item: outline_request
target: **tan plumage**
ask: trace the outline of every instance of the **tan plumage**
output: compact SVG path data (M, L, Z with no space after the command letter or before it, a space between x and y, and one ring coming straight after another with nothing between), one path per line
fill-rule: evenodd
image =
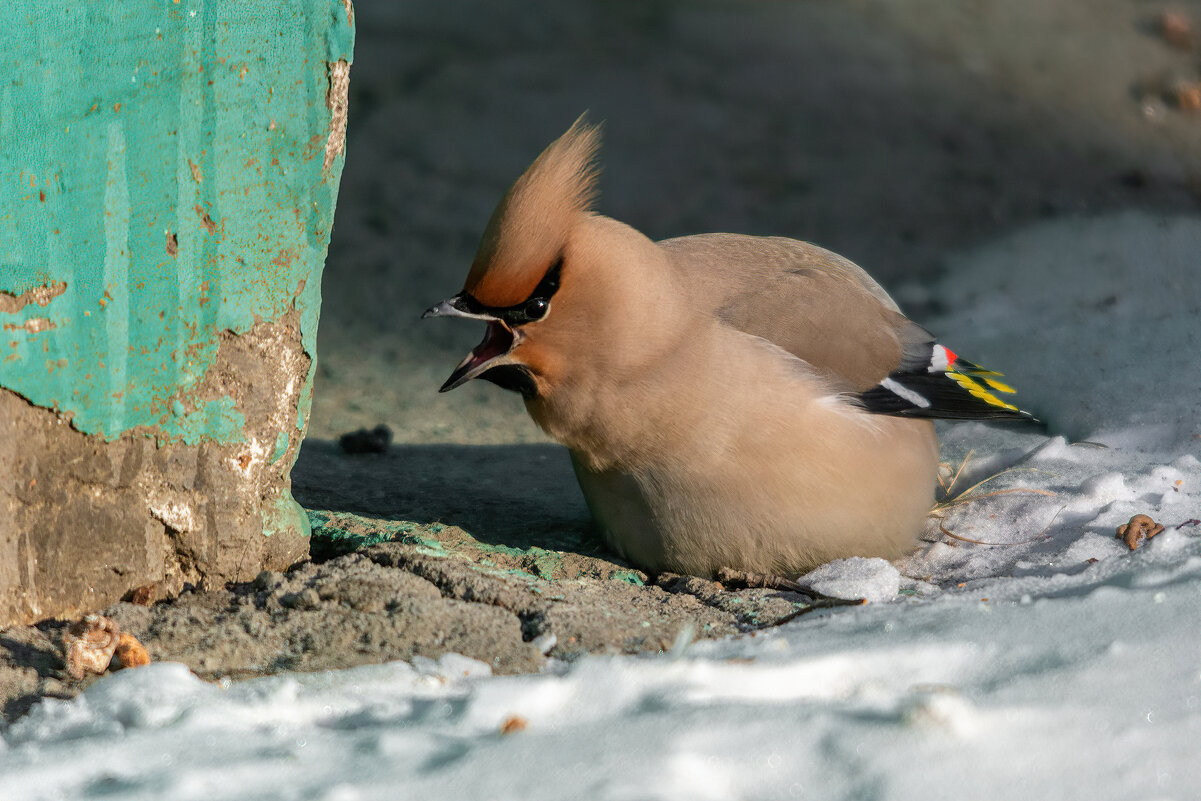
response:
M945 358L992 376L937 346L926 331L904 317L881 287L856 265L820 247L788 239L712 234L653 242L629 226L592 212L598 132L580 119L541 155L506 195L492 217L462 293L426 312L488 320L486 339L458 366L443 390L479 376L523 393L528 412L547 433L568 447L589 508L611 546L643 570L710 575L721 567L782 575L796 575L834 558L857 555L895 558L911 547L932 504L939 447L930 421L907 415L1013 417L1024 414L994 397L976 373L930 368L930 359ZM933 389L929 400L909 386Z

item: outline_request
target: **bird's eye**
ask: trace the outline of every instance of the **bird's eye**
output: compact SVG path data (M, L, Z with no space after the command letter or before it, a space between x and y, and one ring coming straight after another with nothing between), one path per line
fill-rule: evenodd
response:
M534 298L526 302L523 311L525 316L530 320L539 320L545 316L549 307L549 301L543 298Z

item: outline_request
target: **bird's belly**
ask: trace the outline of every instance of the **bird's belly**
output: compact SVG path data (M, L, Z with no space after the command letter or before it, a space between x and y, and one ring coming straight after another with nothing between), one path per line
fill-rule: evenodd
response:
M928 422L895 420L910 429L911 448L901 448L863 463L819 464L784 462L771 471L750 475L733 464L671 469L648 467L631 473L618 470L593 471L573 456L573 466L591 512L611 548L642 570L708 576L723 568L796 576L833 559L855 556L900 557L913 546L931 506L938 460L937 441Z
M621 556L638 567L651 572L673 570L665 549L665 539L671 541L671 530L656 522L651 503L639 482L633 475L616 470L592 471L572 452L572 464L591 514L607 544Z

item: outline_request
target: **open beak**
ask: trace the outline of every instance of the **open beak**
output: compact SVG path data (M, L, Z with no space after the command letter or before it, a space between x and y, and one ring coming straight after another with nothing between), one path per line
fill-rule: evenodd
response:
M433 306L423 314L422 318L442 316L461 317L485 320L488 325L483 341L472 350L460 363L438 391L445 392L455 389L466 382L481 375L494 365L496 361L509 354L517 344L518 336L509 326L499 319L490 315L472 312L461 307L459 295Z

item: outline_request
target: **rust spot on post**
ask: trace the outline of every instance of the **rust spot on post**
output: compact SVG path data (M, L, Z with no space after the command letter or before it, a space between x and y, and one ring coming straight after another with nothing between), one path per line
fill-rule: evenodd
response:
M276 257L272 259L272 263L282 268L286 269L290 268L291 262L297 258L298 254L294 251L290 249L281 249Z
M20 311L28 304L32 302L41 307L47 306L51 300L66 292L67 282L59 281L49 283L26 291L19 296L12 293L0 290L0 312L9 313L15 313Z
M201 225L213 236L216 232L216 228L215 224L207 210L198 205L193 208L200 218Z
M178 252L178 239L176 233L172 232L167 232L166 239L166 251L170 256L175 257Z
M4 323L3 330L13 331L23 329L34 334L49 330L56 328L55 323L49 319L39 317L37 318L30 318L20 325L9 323Z

